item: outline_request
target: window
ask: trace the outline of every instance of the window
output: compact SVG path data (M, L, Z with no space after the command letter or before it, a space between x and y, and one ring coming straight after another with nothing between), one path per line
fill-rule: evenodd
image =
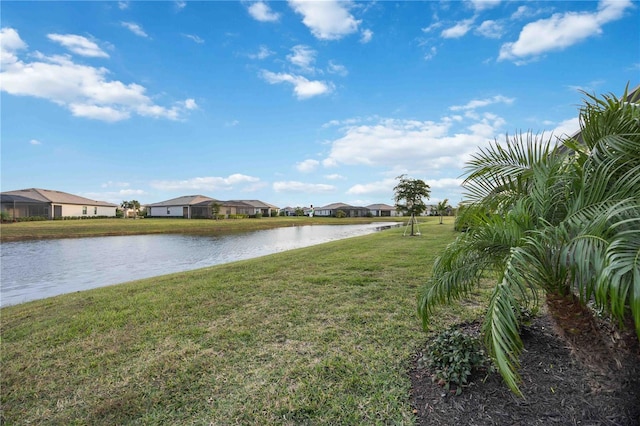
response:
M167 208L167 213L169 216L170 212L170 208Z
M87 206L83 206L82 210L82 214L85 215L87 215Z
M97 215L97 210L98 210L96 205L94 208L94 215Z

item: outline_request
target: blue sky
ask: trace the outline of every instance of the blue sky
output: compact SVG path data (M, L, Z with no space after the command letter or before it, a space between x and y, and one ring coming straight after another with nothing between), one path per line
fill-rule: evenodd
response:
M258 199L281 207L342 202L354 205L393 204L393 189L401 173L427 182L432 189L430 204L447 198L455 206L462 198L460 184L465 161L478 149L509 134L530 131L560 136L578 131L577 109L587 93L621 93L628 82L632 89L640 83L640 3L625 0L591 1L408 1L348 2L292 0L288 1L66 2L1 2L1 187L3 191L35 187L63 191L112 203L135 199L146 205L184 195L201 194L221 200Z

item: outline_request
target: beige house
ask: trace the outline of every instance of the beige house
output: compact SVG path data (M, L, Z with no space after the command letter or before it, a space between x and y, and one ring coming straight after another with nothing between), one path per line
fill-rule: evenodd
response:
M93 200L60 191L31 188L0 193L1 211L6 213L12 220L28 217L43 217L49 219L68 217L115 217L118 205L102 201Z

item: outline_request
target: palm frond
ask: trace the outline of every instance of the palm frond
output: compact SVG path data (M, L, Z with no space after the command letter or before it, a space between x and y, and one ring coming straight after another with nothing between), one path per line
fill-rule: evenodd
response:
M552 152L556 149L550 138L544 139L543 135L539 136L528 133L524 135L520 134L510 139L508 135L504 148L496 142L473 156L466 166L467 176L462 185L468 191L472 201L478 201L502 193L526 194L527 179L530 177L532 165L546 160L553 157Z
M505 278L494 288L483 326L483 334L486 346L499 371L508 387L518 395L522 395L518 385L520 378L516 371L520 368L519 357L523 346L519 334L517 313L520 305L515 297L511 287Z

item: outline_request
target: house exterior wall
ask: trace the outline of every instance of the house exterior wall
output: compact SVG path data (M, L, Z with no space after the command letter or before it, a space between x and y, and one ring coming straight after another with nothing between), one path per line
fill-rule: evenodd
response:
M116 208L114 207L103 206L79 205L73 205L65 204L53 203L54 206L62 206L62 217L90 217L99 216L116 217Z
M183 217L183 206L156 206L154 207L149 207L150 211L148 216L159 217Z

